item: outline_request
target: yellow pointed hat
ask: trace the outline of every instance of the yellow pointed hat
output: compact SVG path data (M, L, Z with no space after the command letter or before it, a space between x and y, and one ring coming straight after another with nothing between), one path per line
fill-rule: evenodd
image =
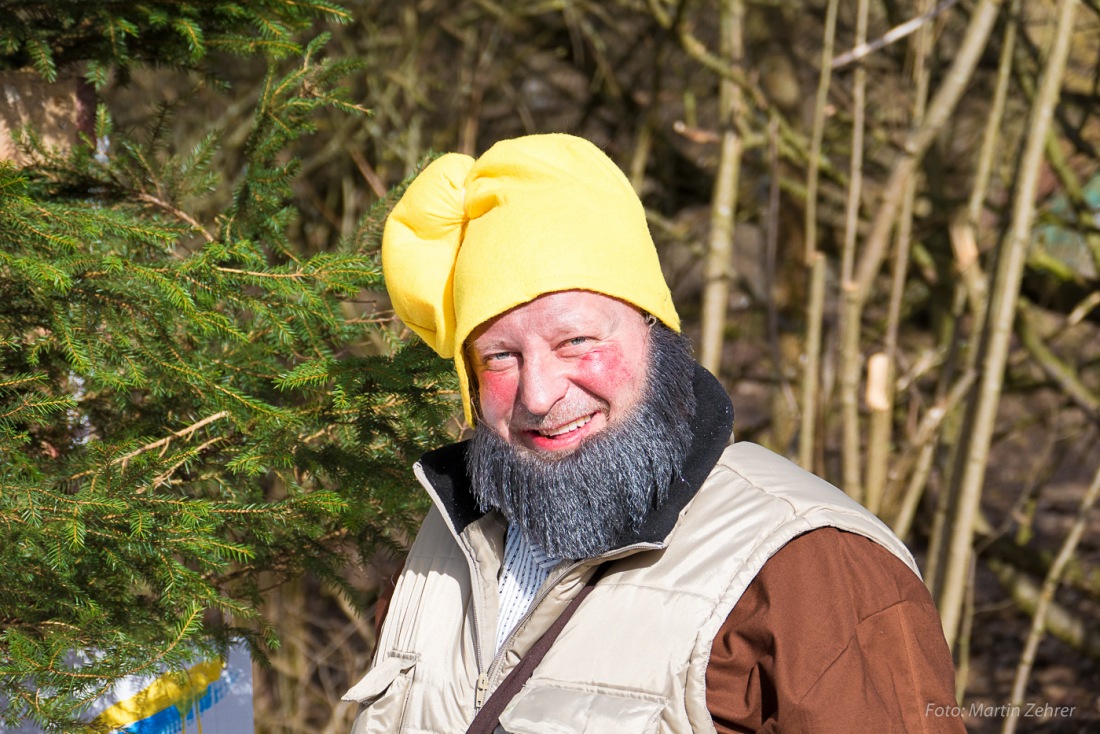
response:
M436 159L418 175L388 217L383 236L382 259L385 282L397 315L442 357L455 359L466 419L473 426L468 377L462 346L470 333L482 323L547 293L569 290L588 290L623 300L652 315L678 332L680 325L646 221L643 206L622 171L592 143L569 134L534 135L498 142L478 159L451 153Z

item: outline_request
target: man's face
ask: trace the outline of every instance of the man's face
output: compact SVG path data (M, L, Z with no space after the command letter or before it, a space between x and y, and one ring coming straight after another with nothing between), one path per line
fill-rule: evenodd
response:
M469 354L477 382L481 421L510 444L550 457L568 455L585 441L619 422L641 399L646 384L648 324L637 309L611 297L586 291L565 291L545 295L513 309L479 327L471 336Z

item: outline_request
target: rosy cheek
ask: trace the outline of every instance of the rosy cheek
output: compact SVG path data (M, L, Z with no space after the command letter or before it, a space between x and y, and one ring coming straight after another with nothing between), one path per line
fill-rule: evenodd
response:
M481 373L478 377L480 403L486 421L492 423L499 417L508 415L515 400L518 382L515 374L497 373L487 371Z
M643 366L632 364L619 349L601 349L586 354L580 361L578 367L578 377L588 382L592 389L617 391L634 386L638 379L639 370Z

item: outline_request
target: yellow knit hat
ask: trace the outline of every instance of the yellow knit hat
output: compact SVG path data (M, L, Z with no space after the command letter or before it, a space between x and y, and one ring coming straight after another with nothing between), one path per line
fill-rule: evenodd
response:
M385 282L397 315L443 358L454 358L467 422L473 425L468 378L462 346L473 329L496 316L547 293L568 290L589 290L629 302L679 332L680 325L647 225L642 204L620 169L592 143L567 134L526 136L497 143L478 159L451 153L436 159L418 175L390 214L383 234L382 259Z

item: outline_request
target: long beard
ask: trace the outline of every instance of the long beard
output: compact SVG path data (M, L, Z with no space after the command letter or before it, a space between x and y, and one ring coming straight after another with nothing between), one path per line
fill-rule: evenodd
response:
M589 558L623 545L666 498L670 484L681 472L692 442L690 423L696 409L692 384L694 365L688 340L660 324L652 328L647 379L643 399L626 417L589 439L565 457L548 458L528 450L515 447L483 424L478 425L466 457L474 494L482 510L498 509L531 542L555 558Z

